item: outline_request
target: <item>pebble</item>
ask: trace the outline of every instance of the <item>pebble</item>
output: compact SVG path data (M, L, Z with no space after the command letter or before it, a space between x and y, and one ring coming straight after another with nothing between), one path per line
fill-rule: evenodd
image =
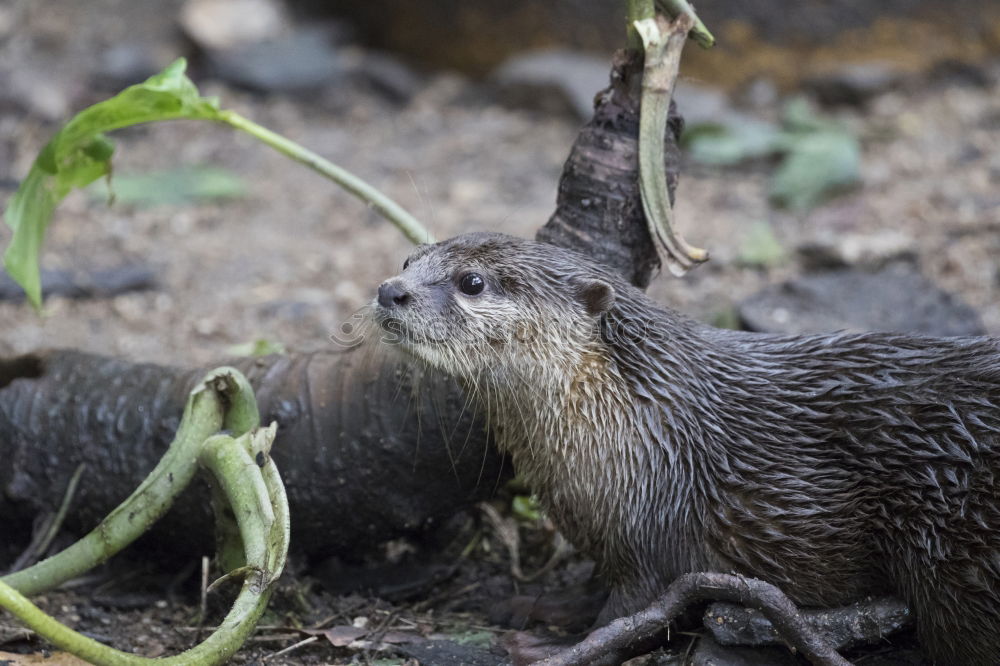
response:
M569 113L581 120L589 120L593 111L594 94L608 86L611 66L609 60L585 52L562 48L553 48L519 53L509 58L494 70L490 78L493 86L501 102L513 106L520 106L553 113Z
M185 33L203 50L224 50L277 38L291 31L291 23L283 5L273 0L189 0L183 6L180 13L180 24Z
M893 89L901 83L904 77L896 64L881 62L869 62L845 65L829 72L811 77L804 81L803 87L814 95L820 103L827 105L861 106L875 96Z
M888 229L869 234L824 234L806 241L796 249L805 270L811 271L850 266L858 266L877 270L893 260L914 258L916 253L916 240L908 234L894 229Z

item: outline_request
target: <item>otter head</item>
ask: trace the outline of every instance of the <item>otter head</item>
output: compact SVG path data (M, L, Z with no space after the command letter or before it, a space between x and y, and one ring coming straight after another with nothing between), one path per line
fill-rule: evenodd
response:
M548 365L571 363L600 342L600 318L616 302L612 276L582 256L556 247L496 233L471 233L432 245L419 246L405 262L402 273L380 285L373 307L375 318L385 331L384 340L400 344L421 359L451 375L475 381L492 374L529 378Z

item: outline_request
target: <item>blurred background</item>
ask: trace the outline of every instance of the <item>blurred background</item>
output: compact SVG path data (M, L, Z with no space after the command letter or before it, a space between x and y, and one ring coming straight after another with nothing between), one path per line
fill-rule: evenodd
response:
M687 47L676 99L687 122L676 218L686 239L712 252L712 260L681 280L661 274L650 289L654 298L716 325L786 331L877 328L951 334L1000 331L1000 0L942 0L701 0L696 8L720 41L714 50ZM553 211L560 168L598 90L606 85L611 53L624 42L623 2L575 0L159 0L0 0L0 202L5 204L52 133L75 112L185 57L202 92L357 173L417 215L439 238L479 228L532 236ZM44 316L37 316L0 275L0 355L47 347L73 347L135 359L189 365L214 362L261 340L295 349L324 348L330 332L370 299L378 282L398 271L410 245L394 227L337 187L245 136L203 122L175 122L117 132L113 205L105 183L71 195L56 213L42 259L50 294Z

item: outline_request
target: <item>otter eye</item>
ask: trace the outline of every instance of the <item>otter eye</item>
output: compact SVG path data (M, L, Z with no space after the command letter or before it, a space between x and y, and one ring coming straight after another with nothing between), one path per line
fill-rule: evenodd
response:
M480 294L483 290L485 286L485 282L482 276L476 273L468 273L461 278L459 282L459 288L464 294L472 296Z

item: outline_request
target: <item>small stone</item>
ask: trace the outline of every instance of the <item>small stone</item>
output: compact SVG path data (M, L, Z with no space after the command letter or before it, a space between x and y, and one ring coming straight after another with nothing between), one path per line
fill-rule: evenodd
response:
M199 335L206 336L211 336L217 333L220 329L218 323L209 318L199 318L194 324L194 329Z
M894 64L880 62L863 63L846 65L832 71L811 77L804 82L804 87L815 95L819 102L826 105L838 105L861 106L874 96L892 89L902 81L903 75Z
M282 5L274 0L188 0L181 9L180 24L185 33L201 48L207 50L224 50L278 38L291 30L291 23Z
M846 234L838 235L828 234L809 240L796 249L806 271L812 271L853 266L858 266L873 270L880 268L895 260L916 258L916 243L911 235L896 230L886 230L871 234Z
M693 126L710 123L724 124L732 118L732 122L738 122L738 115L732 108L728 95L722 90L681 80L675 84L674 97L679 113L684 117L686 126Z
M514 55L494 70L491 80L501 101L512 106L520 106L552 113L569 113L582 120L589 119L593 112L594 95L608 85L611 66L609 60L579 51L557 48L524 52Z
M46 121L55 122L63 120L69 115L70 101L67 92L71 87L68 83L54 78L40 69L33 69L29 67L20 67L12 70L0 86L0 110L7 108L17 109Z
M131 85L141 82L160 71L166 63L157 57L146 43L118 43L105 50L101 55L97 71L94 78L98 85L109 90L119 90Z
M927 74L927 78L948 85L960 84L982 88L987 88L993 84L995 80L990 68L984 64L964 61L955 59L945 59L935 64Z
M754 109L769 109L774 107L778 102L780 98L780 94L778 88L772 80L768 78L756 77L740 91L739 96L740 103Z
M212 50L207 53L209 68L213 75L232 84L260 92L303 92L315 90L331 83L343 73L338 52L330 43L324 28L305 28L286 35L266 41L246 44L228 49Z
M359 56L351 73L355 79L370 87L389 101L398 104L406 104L424 87L424 79L401 60L385 53L366 51Z

